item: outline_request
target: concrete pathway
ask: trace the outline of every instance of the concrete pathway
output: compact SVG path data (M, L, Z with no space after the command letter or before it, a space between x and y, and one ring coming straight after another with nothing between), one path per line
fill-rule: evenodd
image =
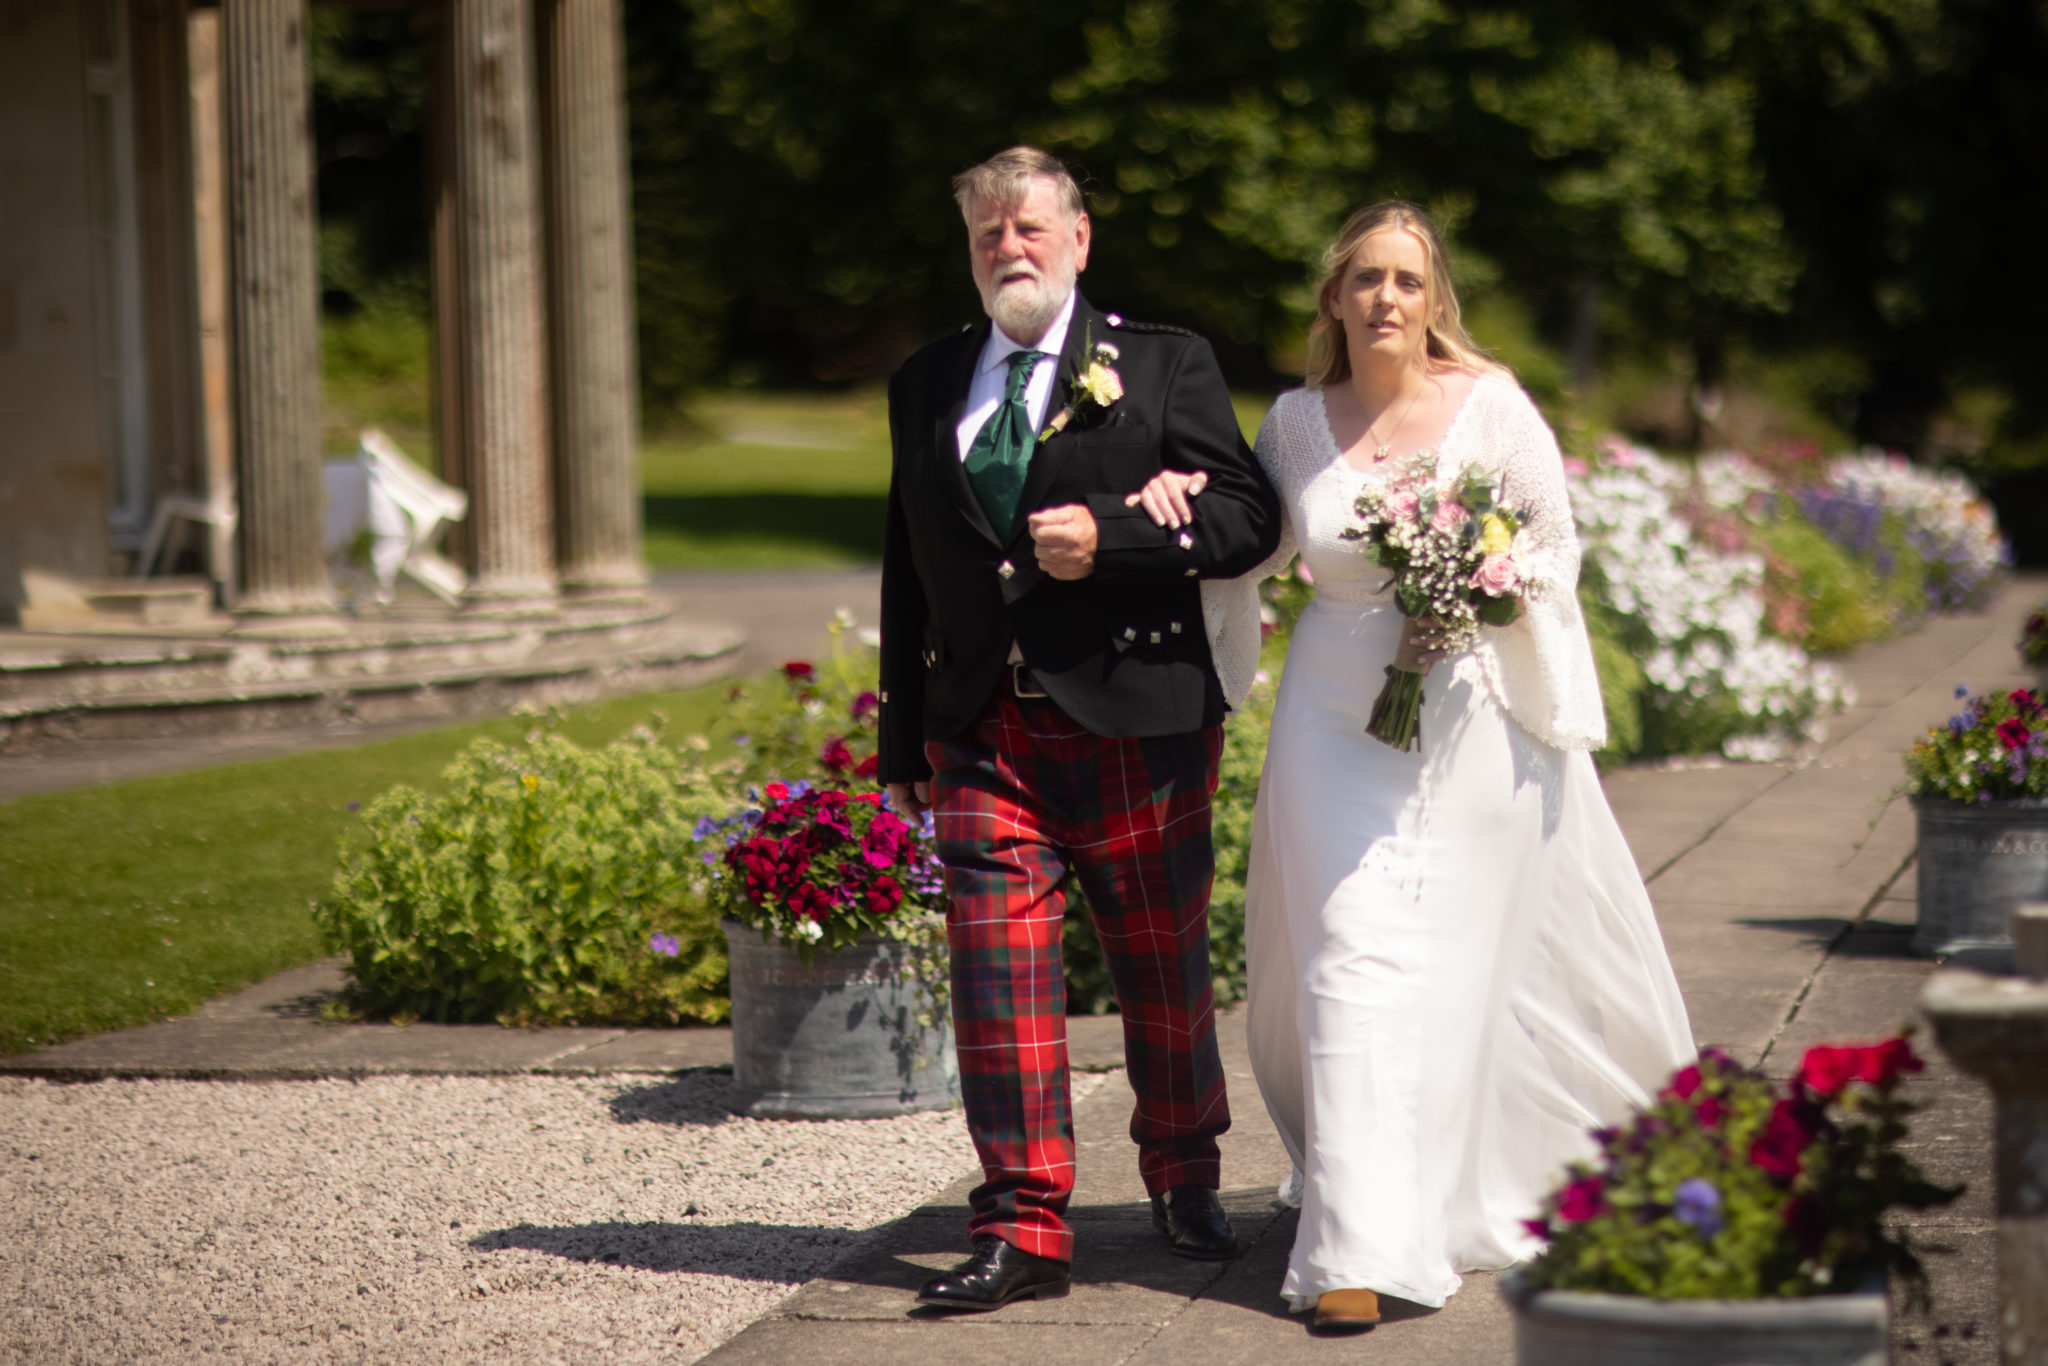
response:
M1917 993L1931 965L1904 952L1914 918L1913 821L1899 790L1898 756L1925 726L1949 713L1955 684L2002 688L2024 684L2012 646L2021 616L2048 588L2039 578L2021 584L1987 615L1937 620L1911 637L1862 649L1845 665L1861 697L1809 765L1710 765L1614 773L1605 786L1649 885L1700 1038L1782 1074L1813 1041L1873 1038L1915 1017ZM1248 1073L1241 1014L1225 1013L1221 1033L1236 1123L1224 1140L1225 1199L1249 1250L1223 1267L1184 1262L1167 1255L1150 1227L1127 1135L1129 1094L1115 1076L1075 1108L1081 1167L1074 1212L1080 1236L1071 1298L964 1318L930 1318L911 1302L916 1283L963 1253L967 1173L937 1200L879 1231L831 1275L808 1284L706 1358L720 1363L1031 1362L1219 1364L1357 1357L1398 1364L1499 1362L1511 1359L1511 1322L1487 1275L1475 1275L1441 1312L1393 1304L1389 1322L1365 1339L1312 1337L1276 1298L1295 1219L1271 1199L1287 1163ZM59 1076L278 1076L670 1070L729 1061L724 1031L535 1030L322 1025L313 1010L336 978L330 964L299 970L177 1021L0 1061L0 1071ZM1945 1064L1930 1044L1913 1147L1936 1179L1972 1183L1957 1205L1914 1222L1933 1254L1933 1314L1900 1318L1894 1344L1900 1360L1990 1364L1993 1290L1988 1096ZM1072 1021L1078 1065L1106 1069L1119 1061L1116 1020ZM703 589L738 604L739 584ZM767 618L766 598L744 604Z

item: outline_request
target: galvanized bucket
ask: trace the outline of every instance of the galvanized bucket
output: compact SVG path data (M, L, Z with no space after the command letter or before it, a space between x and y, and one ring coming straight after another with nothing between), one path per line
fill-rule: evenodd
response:
M961 1096L950 1019L925 1029L916 1024L921 1003L907 945L872 935L843 950L817 953L806 967L797 951L730 917L722 922L729 946L735 1084L729 1107L736 1113L753 1117L827 1119L879 1117L956 1106Z
M1502 1277L1499 1287L1515 1314L1516 1366L1883 1366L1888 1358L1888 1314L1884 1282L1878 1279L1852 1293L1785 1299L1729 1300L1677 1300L1536 1288L1527 1272L1517 1267Z
M2048 800L2027 798L1968 803L1938 798L1913 798L1918 820L1918 920L1911 951L1927 956L1985 952L2006 953L2012 950L2011 920L2018 902L2048 898Z

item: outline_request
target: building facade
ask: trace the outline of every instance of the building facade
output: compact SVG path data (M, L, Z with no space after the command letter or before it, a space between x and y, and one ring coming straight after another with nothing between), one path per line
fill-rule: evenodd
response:
M86 580L130 574L166 501L216 514L228 563L212 566L242 630L280 634L332 630L336 608L324 558L317 259L304 0L0 0L0 615L19 608L36 573ZM437 343L435 393L443 478L469 493L464 611L485 616L548 615L567 602L637 597L642 588L628 197L617 0L423 0L409 7L432 56L430 199Z

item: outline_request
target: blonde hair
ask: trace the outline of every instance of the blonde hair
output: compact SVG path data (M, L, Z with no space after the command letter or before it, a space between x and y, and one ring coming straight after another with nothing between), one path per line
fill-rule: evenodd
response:
M1375 232L1391 229L1410 231L1422 244L1428 263L1424 294L1431 316L1425 331L1425 354L1430 368L1464 368L1511 378L1510 372L1478 347L1465 330L1441 235L1423 208L1406 201L1389 199L1354 212L1322 255L1322 276L1315 293L1317 313L1308 333L1306 376L1308 385L1320 387L1350 378L1351 368L1344 328L1331 309L1343 276L1360 244Z
M1085 212L1084 198L1078 182L1062 161L1041 149L1021 145L1004 150L953 177L954 196L964 218L970 221L974 203L979 200L1003 208L1012 208L1029 196L1034 179L1053 183L1061 209L1071 223Z

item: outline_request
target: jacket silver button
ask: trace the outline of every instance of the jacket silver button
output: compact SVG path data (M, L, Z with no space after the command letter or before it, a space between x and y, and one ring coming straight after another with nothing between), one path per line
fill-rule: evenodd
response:
M1149 634L1149 643L1155 645L1162 643L1162 632L1154 631Z
M1183 629L1181 621L1170 622L1170 630L1172 634L1181 634Z
M888 691L884 690L879 693L878 697L879 703L886 704L890 701Z
M1178 539L1178 543L1181 549L1186 550L1191 549L1194 543L1194 539L1190 533L1182 532Z
M1126 641L1130 641L1134 642L1137 638L1137 633L1135 628L1126 628L1123 633L1123 637Z
M1000 577L1006 580L1010 579L1016 572L1013 563L1005 559L996 569Z
M1197 577L1198 573L1197 569L1193 567L1189 567L1185 571L1184 577Z

